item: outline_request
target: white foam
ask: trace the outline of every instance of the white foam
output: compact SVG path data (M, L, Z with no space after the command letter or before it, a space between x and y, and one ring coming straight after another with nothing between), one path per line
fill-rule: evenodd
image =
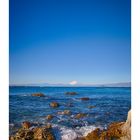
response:
M85 136L89 133L97 128L96 126L90 125L92 126L88 126L78 127L74 129L71 129L66 127L62 127L60 128L61 134L61 139L64 140L76 140L78 138ZM103 129L100 125L98 128Z

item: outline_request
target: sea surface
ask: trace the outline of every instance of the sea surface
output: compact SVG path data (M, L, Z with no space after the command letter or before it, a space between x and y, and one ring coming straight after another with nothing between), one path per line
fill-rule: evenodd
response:
M125 121L127 118L127 114L131 107L131 88L127 88L121 87L123 88L113 87L10 87L9 100L9 128L10 134L14 134L21 125L22 121L29 121L33 123L33 127L36 126L44 125L48 123L52 124L54 133L57 140L73 140L79 136L85 135L96 128L96 127L100 127L102 129L106 129L108 125L112 122ZM60 115L56 113L65 110L69 110L72 112L71 115ZM47 96L45 97L34 97L30 95L37 92L41 92ZM53 101L57 102L61 105L57 108L52 108L48 105ZM79 113L86 113L87 115L80 119L75 119L75 115ZM49 114L55 115L53 119L49 121L45 118ZM66 95L65 92L77 92L77 95ZM79 100L82 97L89 97L91 100L83 101ZM87 108L90 106L95 106L95 108Z

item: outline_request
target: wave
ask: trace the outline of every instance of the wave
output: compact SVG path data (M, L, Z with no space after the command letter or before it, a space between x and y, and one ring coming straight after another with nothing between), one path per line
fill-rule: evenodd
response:
M75 140L82 137L87 135L89 133L97 128L103 129L103 127L99 126L92 125L88 126L85 126L73 128L69 128L67 127L54 124L53 126L54 128L58 128L60 132L60 134L61 140Z

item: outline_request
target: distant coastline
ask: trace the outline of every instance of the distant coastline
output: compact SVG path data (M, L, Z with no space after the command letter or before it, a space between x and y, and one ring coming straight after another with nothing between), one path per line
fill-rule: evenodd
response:
M13 87L131 87L131 82L125 82L121 83L116 83L102 84L78 84L74 85L64 84L50 84L46 83L38 84L11 84L8 86Z

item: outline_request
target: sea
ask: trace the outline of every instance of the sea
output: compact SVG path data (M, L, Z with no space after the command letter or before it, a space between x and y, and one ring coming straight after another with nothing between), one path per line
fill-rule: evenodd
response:
M9 89L9 131L10 135L15 134L20 127L23 121L28 121L32 123L32 127L41 126L48 124L52 124L53 132L57 140L73 140L79 137L86 135L97 127L101 129L106 129L110 123L115 122L126 121L128 112L131 108L131 87L42 87L10 86ZM30 94L40 92L46 95L45 97L34 97ZM55 108L50 107L50 102L57 102L61 105L59 107ZM63 112L61 111L68 110L72 111L70 115L58 114L58 112ZM82 118L78 119L74 116L79 113L87 114ZM55 117L51 120L47 120L46 117L48 115L52 115ZM76 95L66 95L65 92L76 92ZM90 99L85 101L79 99L84 97L88 97ZM91 109L90 106L95 106Z

